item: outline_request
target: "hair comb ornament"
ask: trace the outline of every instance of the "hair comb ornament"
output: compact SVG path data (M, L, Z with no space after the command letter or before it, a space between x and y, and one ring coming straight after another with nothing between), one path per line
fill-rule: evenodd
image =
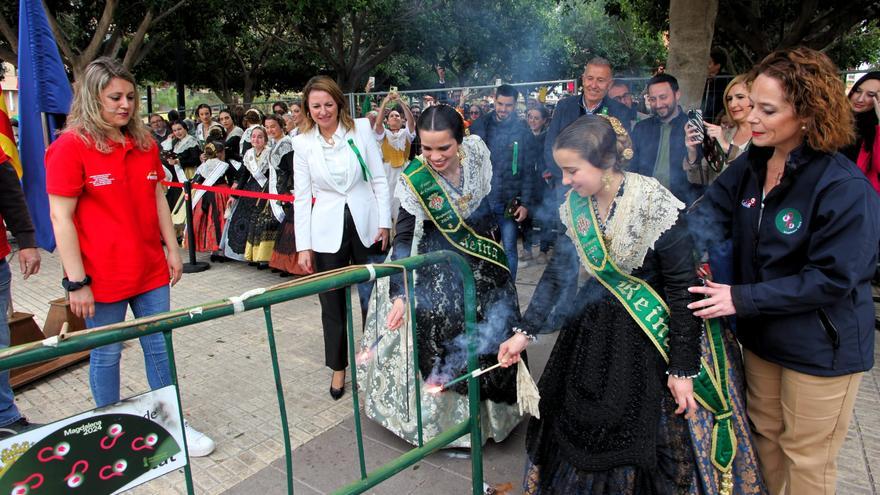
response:
M600 114L598 115L608 120L612 127L615 133L619 136L625 136L629 137L628 133L620 121L615 117L605 114ZM621 157L627 160L632 160L634 153L631 147L627 147L621 152Z

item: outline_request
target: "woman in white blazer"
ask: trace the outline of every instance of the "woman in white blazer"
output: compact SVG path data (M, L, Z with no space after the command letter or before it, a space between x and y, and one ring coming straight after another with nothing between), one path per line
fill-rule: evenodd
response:
M348 112L345 98L339 86L328 76L315 76L304 87L305 116L298 135L293 138L294 160L294 223L299 265L307 273L321 272L350 265L380 261L388 247L391 223L389 190L379 149L368 119L353 120ZM348 363L345 324L346 320L344 290L320 293L325 344L325 364L334 371L329 394L337 400L344 394L345 372ZM371 286L361 293L362 314L366 314L366 304Z

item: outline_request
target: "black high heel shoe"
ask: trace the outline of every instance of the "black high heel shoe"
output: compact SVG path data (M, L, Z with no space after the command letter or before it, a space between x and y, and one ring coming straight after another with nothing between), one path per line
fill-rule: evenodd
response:
M331 375L330 395L335 401L340 399L344 395L345 389L345 380L343 377L343 383L340 388L336 388L332 386L333 379Z
M338 389L331 386L329 390L330 395L333 399L337 401L343 396L345 391L345 387L343 386L344 387Z

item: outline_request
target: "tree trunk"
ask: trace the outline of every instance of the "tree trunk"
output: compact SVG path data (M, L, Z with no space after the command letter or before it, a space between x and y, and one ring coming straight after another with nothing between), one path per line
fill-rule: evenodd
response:
M669 20L670 26L668 58L666 71L678 79L681 92L680 104L684 109L699 108L707 75L707 69L714 31L714 26L718 8L718 0L670 0Z
M246 72L244 75L243 94L243 101L246 107L250 107L253 103L254 91L254 80L249 73Z

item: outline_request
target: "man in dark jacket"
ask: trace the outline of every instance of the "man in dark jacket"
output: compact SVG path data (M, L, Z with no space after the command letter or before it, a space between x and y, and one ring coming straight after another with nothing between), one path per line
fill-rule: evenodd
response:
M7 321L7 305L10 300L11 270L6 258L11 251L7 238L4 222L16 237L19 247L18 257L21 272L24 279L40 270L40 256L36 248L34 229L26 205L19 180L8 156L0 148L0 350L10 346L10 333ZM0 374L0 439L22 432L35 426L29 423L20 413L14 402L14 396L9 383L9 372L5 371Z
M613 82L613 72L610 64L605 58L596 57L587 62L584 72L581 77L583 88L582 94L574 95L563 99L556 105L551 122L548 128L543 150L545 167L550 171L557 195L556 202L552 207L561 203L562 195L569 188L561 187L561 171L553 158L552 150L554 142L561 131L580 117L587 114L605 114L618 118L628 131L630 127L630 110L622 104L608 97L607 93Z
M679 106L680 93L678 83L675 77L664 73L652 77L648 83L648 101L654 115L650 118L637 123L632 132L634 156L629 166L630 171L655 178L665 187L671 190L675 196L685 203L690 205L701 193L699 188L689 183L683 164L687 151L685 143L685 125L689 119Z
M488 199L494 215L501 230L502 244L507 256L511 277L515 282L518 261L517 242L518 223L524 221L529 214L529 209L537 206L532 203L532 185L534 178L528 170L527 164L532 163L531 157L536 151L530 145L533 141L530 130L524 121L516 116L516 104L519 94L513 86L501 85L496 90L494 110L473 122L469 128L471 134L478 135L486 144L491 153L492 171L492 189Z

